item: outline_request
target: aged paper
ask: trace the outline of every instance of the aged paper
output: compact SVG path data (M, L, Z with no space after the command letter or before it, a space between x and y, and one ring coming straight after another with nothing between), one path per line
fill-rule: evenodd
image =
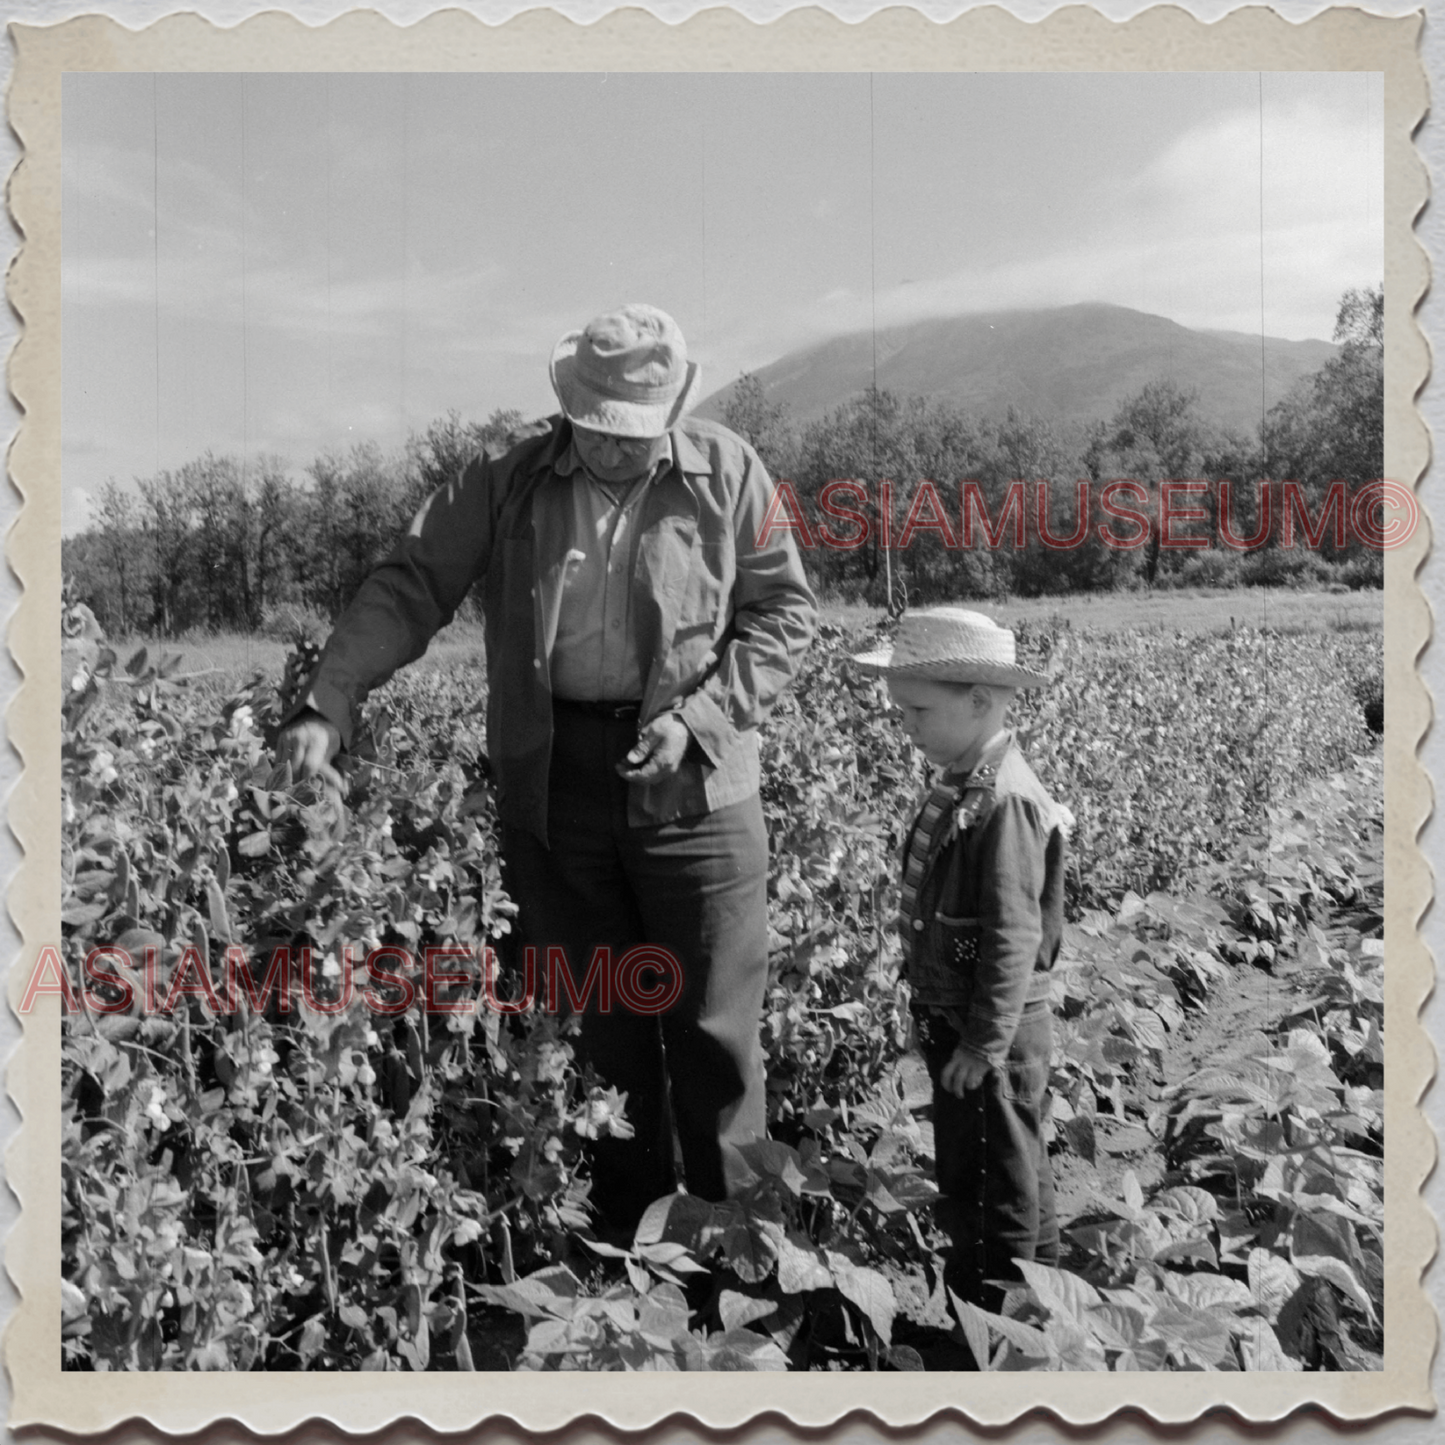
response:
M799 12L764 30L720 11L672 29L632 11L584 29L551 15L530 14L494 30L453 12L400 32L375 15L355 14L315 32L277 14L222 32L189 15L132 34L100 17L14 32L18 56L9 114L26 152L10 201L26 242L9 287L26 332L12 362L11 384L27 415L10 467L26 503L8 550L27 591L10 642L27 681L10 723L27 772L12 802L12 825L27 853L10 901L26 950L12 968L11 1003L18 1007L45 945L60 943L60 657L54 646L60 593L61 91L63 73L515 71L742 71L1376 71L1384 77L1386 475L1411 486L1424 470L1427 440L1411 400L1425 373L1426 351L1412 315L1428 273L1410 224L1425 195L1424 173L1408 139L1426 104L1415 48L1419 23L1338 12L1296 27L1261 9L1206 27L1175 11L1153 11L1120 28L1089 12L1064 12L1033 28L994 10L937 28L913 14L890 12L854 28L817 12ZM360 1433L406 1416L448 1430L497 1416L543 1430L587 1414L633 1429L678 1412L723 1428L773 1410L802 1425L822 1425L862 1408L892 1426L922 1421L946 1408L991 1426L1041 1406L1076 1424L1104 1419L1127 1405L1162 1421L1186 1421L1223 1405L1252 1420L1275 1420L1308 1403L1350 1420L1433 1405L1427 1383L1436 1325L1418 1281L1434 1246L1434 1229L1418 1195L1435 1146L1414 1105L1434 1066L1417 1014L1431 982L1431 964L1414 928L1431 890L1414 838L1428 810L1429 787L1413 755L1429 711L1413 662L1429 633L1428 613L1412 578L1428 548L1428 525L1385 554L1386 971L1384 1367L1346 1373L1249 1373L1131 1374L1127 1386L1107 1373L998 1373L965 1386L956 1375L929 1385L926 1373L769 1374L738 1391L711 1375L565 1373L542 1385L536 1374L491 1372L479 1389L465 1375L353 1374L341 1389L329 1374L273 1374L262 1393L230 1374L130 1371L109 1376L63 1371L61 1272L61 999L36 999L8 1082L26 1123L9 1163L24 1214L6 1255L23 1302L5 1337L13 1390L12 1421L91 1433L136 1417L177 1432L229 1417L266 1432L321 1418Z

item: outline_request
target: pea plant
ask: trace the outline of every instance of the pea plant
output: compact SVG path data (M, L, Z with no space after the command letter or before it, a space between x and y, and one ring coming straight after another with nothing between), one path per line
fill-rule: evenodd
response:
M928 777L889 716L886 691L845 662L875 638L827 626L761 739L770 846L769 969L761 1025L769 1075L769 1136L743 1149L749 1181L725 1202L680 1193L653 1204L631 1242L604 1242L592 1227L586 1143L630 1132L625 1098L577 1066L569 1020L520 995L484 743L482 664L402 675L371 699L344 765L346 796L274 766L277 727L314 665L315 646L294 651L282 675L222 683L185 675L176 657L104 650L67 687L62 718L63 961L76 999L63 1033L63 1362L71 1369L919 1369L938 1340L967 1346L986 1369L1374 1369L1383 1346L1382 766L1349 681L1370 671L1370 638L1234 633L1224 638L1090 637L1048 624L1022 630L1024 652L1057 672L1053 687L1021 702L1017 732L1041 778L1073 813L1066 946L1054 979L1053 1155L1098 1168L1097 1197L1067 1219L1061 1267L1028 1266L996 1315L948 1297L933 1210L931 1088L913 1041L896 929L900 847ZM1282 1011L1163 1093L1146 1089L1183 1036L1254 968L1280 977ZM1102 1138L1128 1119L1152 1142L1157 1175L1106 1171ZM420 966L428 949L448 949L440 975Z

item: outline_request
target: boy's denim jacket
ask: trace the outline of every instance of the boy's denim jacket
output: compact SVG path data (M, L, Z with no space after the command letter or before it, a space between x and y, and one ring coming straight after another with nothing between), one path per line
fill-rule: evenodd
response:
M1067 811L1052 800L1018 748L1010 731L990 742L978 764L963 782L950 819L939 827L920 887L914 914L901 920L906 974L915 1002L946 1011L960 1027L960 1046L1002 1069L1026 1004L1047 998L1048 974L1057 958L1062 934ZM903 853L906 862L913 835L911 828Z

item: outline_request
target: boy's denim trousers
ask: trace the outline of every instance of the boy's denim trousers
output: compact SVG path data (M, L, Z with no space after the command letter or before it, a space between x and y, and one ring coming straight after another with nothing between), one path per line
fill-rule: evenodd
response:
M1026 1007L1002 1071L991 1068L979 1086L959 1097L941 1088L940 1076L958 1041L958 1033L943 1016L926 1007L914 1005L920 1040L932 1082L937 1184L940 1191L934 1218L953 1243L945 1271L946 1284L963 1299L997 1314L1008 1286L1022 1280L1015 1259L1057 1264L1059 1240L1052 1174L1042 1133L1047 1107L1052 1028L1047 1001Z
M594 991L582 1014L577 1053L609 1085L626 1094L626 1116L634 1137L596 1139L588 1147L599 1226L628 1242L647 1204L675 1190L674 1127L689 1193L720 1201L747 1172L733 1148L765 1134L765 1073L759 1033L767 968L767 835L759 797L660 825L630 826L627 783L614 770L638 740L637 718L599 718L557 708L550 770L549 849L524 829L503 826L503 879L520 909L512 945L533 945L543 961L549 948L563 947L579 993L596 947L606 946L616 961L644 942L670 951L682 972L682 995L661 1015L633 1013L615 997L604 1014Z

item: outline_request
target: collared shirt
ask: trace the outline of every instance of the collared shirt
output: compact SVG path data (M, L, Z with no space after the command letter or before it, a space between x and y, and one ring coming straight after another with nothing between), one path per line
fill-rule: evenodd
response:
M628 821L636 828L701 814L741 801L756 792L760 781L758 728L792 678L816 628L816 607L791 531L769 524L775 497L773 483L753 449L723 425L689 416L670 431L674 460L644 491L636 518L630 616L643 680L641 722L675 709L696 743L675 773L628 787ZM362 699L401 666L421 656L435 632L449 621L475 582L481 584L488 677L487 738L501 820L547 841L548 783L552 741L551 659L558 631L568 551L573 547L571 513L550 501L554 489L571 496L571 479L556 472L571 443L570 424L553 417L500 456L484 452L428 499L393 552L371 574L336 625L301 702L330 718L350 747Z
M570 488L554 487L543 494L544 505L561 510L571 528L572 545L566 556L550 670L553 696L577 700L639 700L645 687L632 602L638 514L645 491L676 461L670 438L666 454L647 476L622 483L606 482L589 474L573 443L553 467L557 477L570 480Z

